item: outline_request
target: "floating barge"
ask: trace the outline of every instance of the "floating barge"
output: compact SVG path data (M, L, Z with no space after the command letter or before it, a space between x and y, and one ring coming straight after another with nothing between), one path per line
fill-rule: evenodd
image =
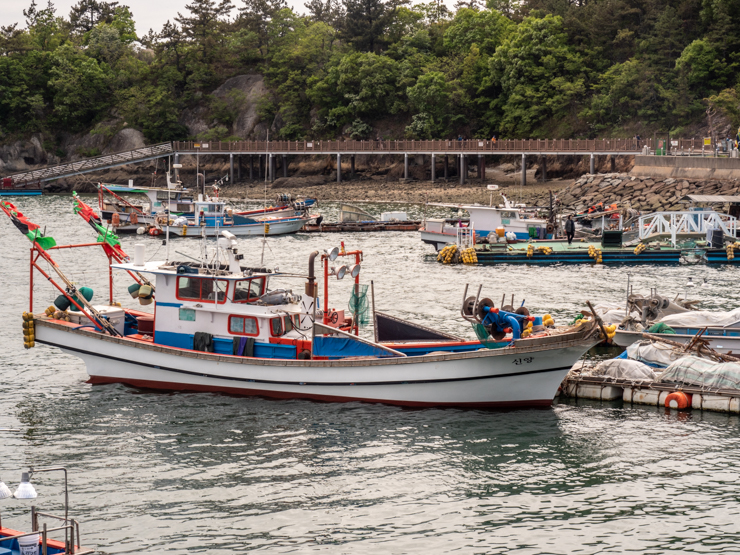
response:
M648 405L665 408L667 396L680 390L690 398L690 408L696 410L702 410L740 414L740 390L734 389L709 389L698 387L684 386L678 387L674 384L655 382L642 382L633 380L594 376L568 377L561 385L560 396L568 398L608 401L617 401L621 399L624 403Z
M371 232L394 231L400 231L411 232L418 231L422 225L422 221L370 221L368 222L336 222L316 224L309 224L304 226L302 231L311 233L330 232Z
M605 247L598 243L581 243L568 245L568 242L526 243L524 244L532 245L534 249L523 248L517 245L512 248L481 245L476 246L475 251L478 265L513 264L530 264L543 265L560 263L565 264L680 264L682 250L669 248L648 248L641 252L636 252L635 248Z

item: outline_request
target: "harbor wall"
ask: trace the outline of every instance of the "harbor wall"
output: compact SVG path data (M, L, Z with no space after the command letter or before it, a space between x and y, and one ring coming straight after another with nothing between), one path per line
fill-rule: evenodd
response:
M626 173L615 173L613 174L586 174L558 193L558 198L565 210L581 211L601 202L605 204L617 203L641 211L664 211L685 209L687 205L681 202L681 198L688 194L721 195L740 195L740 181L735 179L699 178L683 178L630 175ZM740 167L737 172L740 176Z
M740 179L740 159L724 157L674 156L635 156L635 162L630 174L634 176L644 176L672 178L715 179Z

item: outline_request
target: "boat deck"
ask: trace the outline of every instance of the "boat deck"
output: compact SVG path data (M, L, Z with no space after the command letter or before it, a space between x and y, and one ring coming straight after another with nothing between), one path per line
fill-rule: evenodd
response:
M606 264L679 264L681 259L681 249L677 249L661 247L649 247L639 254L635 254L635 247L616 247L602 246L600 242L590 241L573 242L570 246L566 241L539 241L529 243L476 245L476 256L480 265L486 265L506 263L535 264L540 265L561 263L568 264L592 264L597 263L596 249L601 252L601 263ZM527 251L529 244L535 249L530 256ZM541 251L539 247L550 249L549 255Z

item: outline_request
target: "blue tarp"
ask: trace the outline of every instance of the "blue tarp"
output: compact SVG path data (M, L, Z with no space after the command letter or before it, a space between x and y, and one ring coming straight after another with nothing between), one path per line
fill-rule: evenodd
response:
M327 336L315 336L313 344L313 354L317 356L335 358L370 356L392 357L398 356L382 348L371 345L345 337Z

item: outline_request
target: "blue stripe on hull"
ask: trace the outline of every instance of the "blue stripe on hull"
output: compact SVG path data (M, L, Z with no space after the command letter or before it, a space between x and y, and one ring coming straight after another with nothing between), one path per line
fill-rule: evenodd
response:
M0 190L0 196L33 196L42 195L42 190L34 191L20 191L12 190L6 191Z
M267 343L254 343L254 357L259 358L282 359L296 359L296 347L291 345L287 345ZM191 350L193 349L193 340L194 336L191 334L157 331L155 333L156 344L172 347ZM215 353L225 355L233 355L233 339L219 338L213 338Z

